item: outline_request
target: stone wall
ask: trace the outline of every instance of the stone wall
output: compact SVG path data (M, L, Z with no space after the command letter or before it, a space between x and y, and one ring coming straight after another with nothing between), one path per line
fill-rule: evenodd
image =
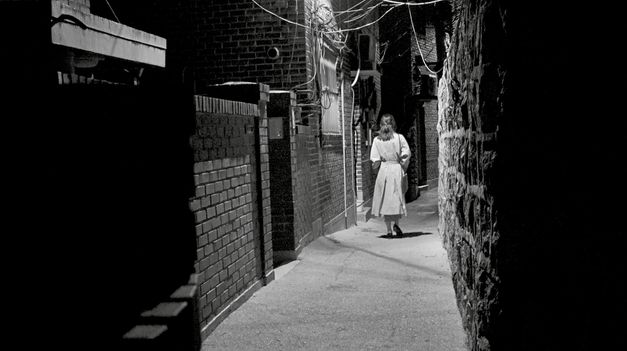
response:
M593 116L607 116L607 105L593 103L585 98L595 94L594 86L606 80L602 75L580 73L580 62L574 60L583 42L591 40L608 45L606 33L591 25L582 26L578 18L591 18L582 12L591 10L543 3L517 4L479 0L456 2L456 22L445 72L439 89L439 192L440 228L449 257L458 303L470 350L570 350L613 349L622 343L620 322L626 313L624 299L619 296L619 276L625 276L622 259L625 242L616 208L606 205L611 198L624 195L611 194L595 183L595 170L608 169L615 180L616 133L602 127L603 123L578 123ZM613 189L624 194L622 185Z

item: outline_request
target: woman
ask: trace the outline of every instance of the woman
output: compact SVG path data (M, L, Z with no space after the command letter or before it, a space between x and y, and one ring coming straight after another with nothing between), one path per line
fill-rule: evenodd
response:
M372 212L373 216L379 216L383 215L387 230L387 235L392 237L392 227L398 236L402 236L402 231L399 226L399 221L402 216L406 215L405 198L405 193L406 189L403 185L403 178L409 163L411 153L406 140L402 135L395 132L396 126L394 117L390 114L385 114L381 117L379 134L374 140L372 145L370 158L373 163L373 168L376 169L380 167L375 184L372 206Z

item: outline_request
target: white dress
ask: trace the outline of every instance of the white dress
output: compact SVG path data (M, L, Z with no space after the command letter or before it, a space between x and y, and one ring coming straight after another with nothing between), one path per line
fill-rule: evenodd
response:
M373 168L380 167L375 184L372 205L372 213L374 216L389 215L406 215L405 196L402 186L402 178L408 165L411 154L407 141L401 134L394 133L390 140L384 141L378 137L374 139L371 150L370 158L373 163Z

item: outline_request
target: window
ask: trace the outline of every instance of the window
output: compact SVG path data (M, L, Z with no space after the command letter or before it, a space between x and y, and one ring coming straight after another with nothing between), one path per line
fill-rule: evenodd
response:
M320 61L320 80L321 90L320 99L322 114L322 133L337 134L341 133L339 100L340 98L338 88L336 67L337 55L328 46L324 45Z
M372 37L371 35L364 34L360 34L358 41L358 48L359 52L360 66L362 70L371 70L375 69L375 53Z

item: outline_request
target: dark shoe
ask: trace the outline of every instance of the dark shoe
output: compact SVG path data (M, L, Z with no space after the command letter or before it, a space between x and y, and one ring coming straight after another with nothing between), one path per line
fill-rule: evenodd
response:
M394 236L392 232L388 232L386 235L386 237L391 238Z
M395 224L394 224L393 228L396 233L396 235L400 237L401 235L402 237L403 233L399 226Z

